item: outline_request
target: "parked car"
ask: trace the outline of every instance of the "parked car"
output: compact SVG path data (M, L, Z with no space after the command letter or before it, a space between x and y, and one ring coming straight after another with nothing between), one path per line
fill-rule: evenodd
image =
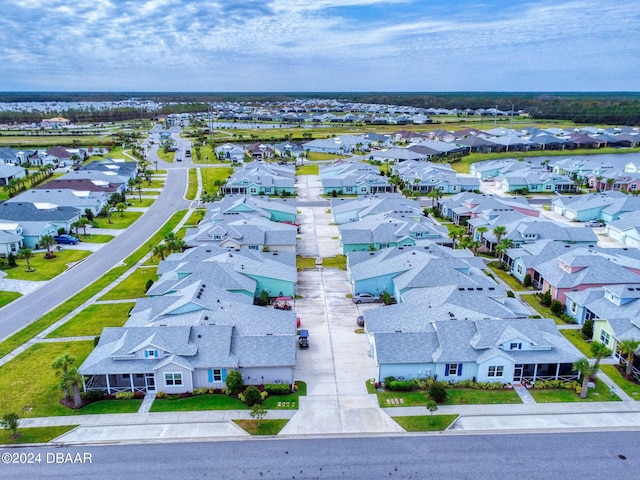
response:
M304 348L308 348L309 346L308 338L309 336L308 330L304 329L305 330L299 330L298 335L298 339L300 349Z
M357 317L357 325L360 327L364 327L364 317L365 316L361 315Z
M604 223L600 221L594 220L590 221L589 221L584 224L587 227L603 227L604 225Z
M54 236L54 240L59 244L69 244L73 245L78 243L80 241L77 237L66 234L61 234L63 235Z
M359 292L361 293L357 293L352 297L352 301L357 304L364 303L376 303L380 302L380 300L378 296L374 296L373 294L365 292Z

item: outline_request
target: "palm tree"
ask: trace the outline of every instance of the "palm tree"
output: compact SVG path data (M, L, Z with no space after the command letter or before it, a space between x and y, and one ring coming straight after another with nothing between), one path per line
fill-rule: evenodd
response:
M435 202L436 202L441 198L442 194L441 190L437 188L433 188L427 195L427 197L431 198L432 208L436 207L435 206Z
M453 240L454 248L456 248L456 244L458 243L458 239L462 237L465 233L465 229L462 227L452 227L449 231L448 236Z
M75 361L75 357L71 356L66 352L55 359L51 366L56 371L56 375L64 379L67 374L69 369ZM65 391L65 396L68 401L71 397L70 388L64 387Z
M495 249L496 253L500 253L500 262L502 263L504 259L504 255L506 252L506 250L513 247L513 242L512 240L507 238L503 238L498 244Z
M599 369L599 366L590 364L587 358L584 357L574 362L573 366L573 370L578 372L581 376L583 380L581 389L580 398L586 399L588 394L588 384L592 377L596 375Z
M40 243L46 248L47 252L45 256L45 258L50 259L48 258L53 258L53 254L50 250L51 246L52 246L56 243L54 237L51 235L45 235L40 238Z
M122 202L118 202L116 206L116 209L120 214L122 218L124 216L124 212L127 208L127 207L126 203Z
M613 190L613 186L615 182L615 179L613 178L607 178L606 183L609 188L609 190Z
M30 260L33 256L33 254L32 250L25 246L23 246L19 251L19 255L25 258L27 265L27 269L26 271L30 272L34 271L30 264Z
M594 366L599 367L600 362L603 357L607 357L611 355L612 351L604 343L597 341L593 341L590 346L591 351L592 355L595 359Z
M109 224L113 223L112 222L111 220L112 206L109 204L107 204L103 206L101 210L101 214L105 215L107 218Z
M623 340L619 342L618 347L621 354L626 357L626 364L625 377L627 380L631 379L632 374L633 370L633 364L636 352L640 346L640 340L632 339Z
M602 175L598 175L597 177L596 175L596 182L597 180L596 186L596 190L599 191L601 190L601 181L602 181L604 177Z
M82 405L82 401L80 393L80 389L79 385L83 382L83 376L79 373L77 367L73 366L70 366L67 371L64 375L62 379L61 385L65 390L72 389L73 391L73 400L74 408L80 408Z
M494 227L493 232L496 238L496 243L499 244L502 238L507 232L506 227L504 226L499 225L499 226Z
M162 259L160 260L165 260L165 255L164 255L167 250L167 248L166 244L162 243L157 245L157 246L153 248L153 254L154 256L158 256Z

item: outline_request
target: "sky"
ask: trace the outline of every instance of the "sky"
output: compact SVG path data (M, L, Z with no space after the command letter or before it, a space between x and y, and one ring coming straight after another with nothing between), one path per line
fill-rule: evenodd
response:
M0 91L271 92L415 91L420 92L475 91L640 91L640 10L638 0L490 0L127 0L1 0L0 19Z

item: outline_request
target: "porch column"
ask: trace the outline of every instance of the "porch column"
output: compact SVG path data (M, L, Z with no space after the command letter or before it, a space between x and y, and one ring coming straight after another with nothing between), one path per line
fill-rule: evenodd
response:
M559 362L557 365L556 372L556 374L555 379L557 380L559 376L560 364Z
M533 382L535 382L537 374L537 366L539 365L535 364L534 365Z
M107 373L105 376L106 380L107 392L110 396L111 392L109 379L109 375Z
M133 374L131 373L129 374L131 387L131 392L132 392L136 391L134 389L134 385Z
M87 392L86 391L86 387L85 378L86 377L82 376L82 379L83 391Z

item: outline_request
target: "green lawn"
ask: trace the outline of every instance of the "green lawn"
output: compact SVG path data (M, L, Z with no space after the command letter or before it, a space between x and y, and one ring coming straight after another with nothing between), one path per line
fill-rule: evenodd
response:
M193 228L197 227L198 223L203 219L206 214L206 209L202 208L199 208L194 211L186 222L184 227L189 227Z
M102 400L90 403L80 409L75 411L76 414L104 414L127 413L134 413L138 412L143 400L139 399L133 399L129 400Z
M480 390L457 388L459 389L447 389L447 398L443 404L448 405L505 404L515 404L522 403L520 398L513 389L489 390Z
M337 268L341 270L346 270L346 256L342 255L338 255L334 257L327 257L322 259L322 263L323 267L328 268Z
M392 417L405 431L410 432L435 431L443 431L453 423L458 417L458 415L427 415L423 416L410 416Z
M186 200L193 200L196 198L196 194L198 185L197 176L197 169L191 167L188 172L188 187L185 196Z
M169 163L173 163L175 158L176 153L174 152L164 152L163 148L161 146L157 151L157 155L164 161Z
M581 399L577 393L573 390L554 389L548 390L544 390L530 389L529 392L537 403L550 403L573 402L589 402L612 401L620 401L621 399L615 394L611 395L609 387L601 381L595 381L596 387L590 389L586 399Z
M68 269L68 264L77 262L85 258L91 254L91 251L81 250L64 249L58 252L54 250L55 258L51 259L44 259L44 252L38 252L34 257L30 258L30 264L33 271L26 271L26 261L23 259L17 259L18 266L14 268L5 270L8 275L4 278L11 279L37 281L41 281L50 280Z
M296 175L318 175L319 173L319 166L316 164L307 164L297 167L296 168Z
M38 427L34 428L18 428L18 438L14 439L10 438L12 433L6 430L0 430L0 445L26 444L33 443L46 443L77 427L72 425L70 426Z
M307 160L312 161L330 160L350 158L350 156L325 153L315 152L308 152Z
M564 325L566 323L554 315L550 308L542 306L540 303L539 298L536 294L525 294L521 295L521 299L534 308L542 318L549 318L553 319L556 324L560 325Z
M106 217L94 217L98 228L113 229L124 229L128 227L136 221L142 214L142 212L132 212L124 211L122 214L116 211L112 213L111 218L111 223L109 223Z
M520 399L515 391L506 389L502 390L487 390L465 389L460 388L456 389L447 388L447 398L443 404L447 405L490 404L506 404L521 403ZM427 391L395 392L386 390L382 392L376 391L380 407L425 406L430 399ZM393 401L395 399L403 399L403 403L397 403Z
M113 235L97 234L80 234L79 238L82 242L91 243L106 243L115 238Z
M252 435L277 435L288 422L288 419L264 419L262 420L233 420L233 422Z
M236 398L220 394L206 394L172 400L166 399L156 399L151 408L151 412L191 411L198 410L243 410L248 408L245 404Z
M94 304L89 306L74 317L49 334L46 338L54 338L80 336L100 336L104 327L119 327L123 325L128 318L128 313L135 304L134 302L127 302L125 303L103 304Z
M297 254L296 259L296 264L297 268L299 271L305 269L312 269L316 268L316 258L310 257L303 257Z
M135 195L130 195L127 200L128 203L131 203L130 207L142 208L146 208L151 206L156 200L152 198L144 198L145 192L141 192L143 197L141 201L140 198L137 194Z
M145 289L147 281L151 279L155 282L158 278L157 272L157 268L138 268L129 275L129 276L101 298L99 300L112 300L135 299L145 296Z
M287 395L275 395L269 396L264 400L262 404L265 408L277 410L298 409L299 405L299 396L305 396L307 391L306 382L297 381L295 382L298 387L298 391Z
M601 370L605 374L613 381L626 393L633 398L640 400L640 384L639 384L632 380L626 380L623 375L616 366L612 365L600 365Z
M589 344L582 338L580 329L560 329L559 331L584 355L588 358L592 358L591 348Z
M63 392L59 386L59 380L51 366L52 362L60 355L67 353L76 358L75 365L79 366L84 360L93 348L93 341L46 343L37 343L8 362L0 368L0 412L15 412L22 417L35 417L65 415L71 415L78 412L63 406L58 402L63 398Z
M148 189L160 188L164 187L165 181L165 179L159 179L155 178L157 179L152 179L151 183L148 182L144 182L143 188Z
M214 194L218 191L218 187L213 184L217 181L223 181L227 179L232 175L234 171L234 167L230 167L226 168L201 168L202 183L203 193Z
M524 285L520 283L517 279L505 271L501 269L497 268L499 262L489 262L487 265L492 272L496 275L504 282L514 291L525 291L528 289Z
M0 308L8 304L14 300L22 296L23 295L17 292L1 291L0 292Z

